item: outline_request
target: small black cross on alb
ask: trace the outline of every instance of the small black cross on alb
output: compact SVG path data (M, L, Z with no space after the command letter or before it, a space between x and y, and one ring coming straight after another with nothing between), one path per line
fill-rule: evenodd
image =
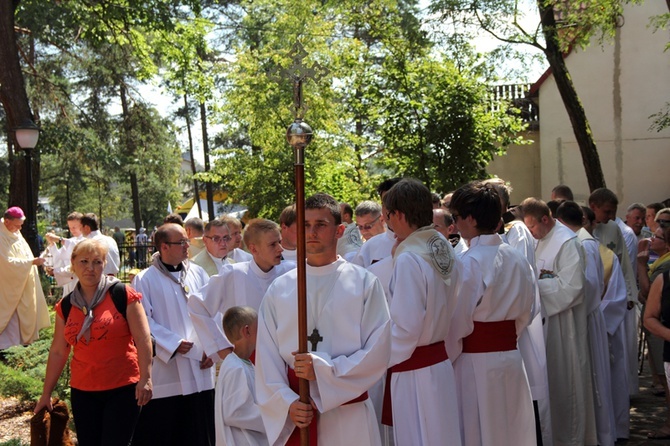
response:
M312 346L311 351L316 351L318 342L323 341L323 337L321 337L318 331L319 330L315 328L309 337L307 338L311 345Z

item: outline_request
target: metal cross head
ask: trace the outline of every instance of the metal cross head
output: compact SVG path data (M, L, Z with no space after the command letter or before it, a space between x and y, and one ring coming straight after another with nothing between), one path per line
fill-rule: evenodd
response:
M309 79L316 81L320 80L329 73L329 70L317 62L314 62L311 66L307 66L303 63L308 54L300 42L297 40L288 55L292 62L290 66L286 68L275 67L269 72L269 77L277 82L281 82L287 76L293 85L293 112L294 118L302 119L308 107L304 104L302 92L303 82Z

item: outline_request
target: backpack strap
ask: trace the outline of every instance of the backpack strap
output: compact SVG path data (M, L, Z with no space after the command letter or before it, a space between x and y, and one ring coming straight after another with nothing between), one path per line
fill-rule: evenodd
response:
M66 323L67 321L72 307L71 298L72 293L67 294L69 295L64 296L61 300L61 309L63 314L63 318Z
M127 299L127 293L125 284L121 282L116 282L110 289L111 296L114 304L118 312L126 319Z

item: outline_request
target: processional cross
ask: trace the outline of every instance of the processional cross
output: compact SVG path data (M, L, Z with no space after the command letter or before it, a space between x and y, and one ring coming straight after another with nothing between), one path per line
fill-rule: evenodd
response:
M312 128L302 120L308 107L303 102L302 86L305 80L309 79L318 80L326 75L329 71L316 62L309 67L302 63L308 54L301 43L297 41L289 53L292 64L287 68L275 68L269 72L269 77L279 83L287 76L291 81L293 86L293 102L292 113L295 121L288 127L286 134L287 141L294 148L294 164L296 199L297 245L297 296L298 318L298 353L308 353L307 342L306 262L305 239L305 208L304 185L304 149L312 140ZM299 393L301 402L309 404L309 381L301 378L299 382ZM309 446L309 439L308 428L300 428L300 441L302 446ZM319 341L323 340L315 328L310 338L314 351Z

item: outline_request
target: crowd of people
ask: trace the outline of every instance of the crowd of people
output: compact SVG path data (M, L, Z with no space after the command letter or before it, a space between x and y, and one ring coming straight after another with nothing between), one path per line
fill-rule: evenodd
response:
M286 206L277 222L254 218L246 224L227 216L206 222L170 214L151 236L156 252L128 287L116 280L119 262L115 239L99 234L96 215L73 213L68 217L70 239L46 235L55 262L49 271L64 289L64 298L56 304L56 325L42 395L34 410L51 409L51 394L72 350L71 399L79 444L192 445L298 445L302 428L309 428L310 444L329 445L610 445L629 436L630 396L638 391L638 351L640 310L657 393L670 397L666 375L670 375L670 223L670 209L661 203L629 205L624 220L616 217L619 201L607 188L593 191L584 205L576 203L568 186L556 186L548 203L532 197L510 206L510 186L499 178L468 183L440 199L418 180L393 178L378 185L379 201L364 201L353 207L321 192L305 200L305 231L308 353L298 353L297 213L295 205ZM32 342L49 320L36 273L44 258L34 258L20 234L23 212L14 206L5 212L1 229L3 277L16 287L3 286L0 308L0 348ZM667 423L649 434L649 438L670 438L670 410ZM308 380L310 402L299 401L298 380Z

